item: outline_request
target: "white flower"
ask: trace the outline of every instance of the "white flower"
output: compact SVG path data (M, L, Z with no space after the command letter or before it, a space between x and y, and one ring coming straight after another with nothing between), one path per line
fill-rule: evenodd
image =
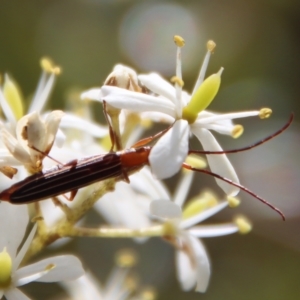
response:
M176 258L177 276L183 290L191 290L194 286L197 292L205 292L208 285L211 271L209 258L205 248L202 242L199 238L216 237L231 234L242 230L239 226L239 222L246 226L242 228L247 228L244 233L250 230L249 224L242 219L237 219L237 221L225 224L201 225L196 225L214 215L223 209L228 205L228 201L218 203L214 197L209 193L205 194L191 202L182 212L180 206L170 201L161 200L153 201L150 207L150 211L154 217L170 224L168 226L172 227L173 236L168 236L167 240L171 242L175 247L176 251Z
M2 202L0 204L0 248L2 252L0 254L0 299L4 296L9 300L24 300L29 299L26 295L21 292L17 287L27 284L33 281L44 282L55 282L65 280L73 280L83 275L84 273L81 263L77 258L71 255L65 255L47 258L32 264L19 268L20 264L30 245L34 236L36 229L35 225L23 245L17 254L18 248L23 239L29 219L27 210L27 206L16 206Z
M23 110L24 101L21 92L16 83L6 75L3 86L0 90L0 104L7 121L0 122L1 140L6 148L0 150L0 166L23 165L31 173L35 173L42 170L42 162L46 154L49 153L54 143L61 148L65 138L64 134L60 131L59 127L78 129L87 132L96 137L102 137L107 134L108 130L91 122L72 114L65 114L61 111L53 111L42 115L42 111L51 92L55 81L56 76L60 73L60 68L56 66L48 59L41 59L41 65L43 71L29 108L27 114ZM33 148L37 148L40 152L35 151ZM60 123L64 115L62 123Z
M131 299L130 296L133 291L137 288L137 283L135 279L131 276L130 272L132 268L136 263L137 259L135 253L129 249L118 251L115 259L116 265L113 269L105 285L103 287L91 273L87 273L83 276L74 281L64 282L60 283L68 292L72 297L73 300L89 300L93 299L110 300L120 300Z
M191 200L185 205L183 211L181 208L186 200L194 174L194 172L184 170L173 197L170 196L166 198L165 193L161 191L161 186L158 190L154 184L144 191L151 194L157 193L156 199L161 199L150 202L150 212L155 218L164 223L169 228L170 234L165 239L174 245L176 250L176 258L177 276L183 290L190 290L196 286L196 291L205 292L209 283L210 273L210 263L208 255L202 241L198 238L215 237L230 234L237 232L247 233L250 229L249 224L245 222L242 218L238 219L234 222L224 224L202 225L197 224L211 217L232 203L235 199L231 199L227 201L219 202L212 193L208 192L203 193ZM194 161L200 168L201 161Z
M154 174L159 178L163 179L174 175L181 167L182 163L186 157L188 152L188 139L191 132L196 136L206 151L222 151L221 147L210 132L212 130L235 137L240 136L243 130L242 125L233 125L232 119L240 118L259 115L261 118L268 117L271 112L268 108L258 111L254 111L223 114L218 114L204 111L216 95L220 85L221 75L223 68L216 74L212 75L205 80L204 77L211 53L215 47L214 42L209 41L207 45L208 50L201 68L199 76L191 96L182 90L183 84L181 72L181 48L184 44L184 40L176 35L174 39L177 46L177 57L176 76L173 80L175 87L158 75L154 73L147 75L139 75L138 78L143 85L153 93L151 94L143 94L130 91L111 86L104 86L99 90L93 89L82 94L82 97L93 99L101 101L104 100L112 106L121 109L126 109L138 112L153 112L154 119L157 113L161 114L165 114L175 122L172 129L167 132L156 144L151 151L149 158L150 165ZM224 153L220 155L206 155L212 172L216 173L233 181L238 183L238 178L233 167ZM239 189L217 179L216 180L219 186L229 195L235 196L238 193Z

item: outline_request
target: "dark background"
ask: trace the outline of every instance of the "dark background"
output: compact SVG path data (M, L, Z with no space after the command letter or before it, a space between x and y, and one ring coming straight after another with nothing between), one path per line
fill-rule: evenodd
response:
M81 91L91 87L100 85L116 63L125 63L140 72L158 71L168 79L175 73L175 48L172 41L173 34L181 34L187 42L183 50L183 77L186 89L191 91L204 55L206 41L212 38L218 45L209 65L208 74L216 72L222 65L225 69L220 91L210 108L216 111L225 112L272 107L273 117L264 121L254 118L241 121L245 128L245 134L237 141L227 137L217 137L226 149L250 144L277 130L286 122L291 112L295 112L295 122L283 135L257 149L231 156L242 183L281 208L286 213L287 221L283 223L275 213L252 198L241 193L242 206L231 213L244 212L253 222L255 230L248 236L234 235L205 241L212 263L212 280L206 294L180 292L175 276L173 249L158 240L153 240L137 248L140 254L140 267L141 282L158 287L158 299L300 299L300 253L299 214L300 210L299 127L300 104L299 100L300 2L295 0L259 0L246 1L230 0L226 1L208 0L165 1L61 0L0 0L0 73L9 72L19 84L25 97L30 97L35 88L40 72L39 59L46 54L62 67L63 72L59 78L48 108L64 108L68 92L75 88ZM90 269L104 281L113 261L113 252L123 246L135 246L131 241L91 240L83 239L72 242L67 248L80 255ZM45 299L47 291L42 285L34 284L24 289L38 299ZM213 179L196 176L195 191L214 183ZM218 215L218 221L231 219L230 212ZM96 106L95 119L102 119L101 108Z

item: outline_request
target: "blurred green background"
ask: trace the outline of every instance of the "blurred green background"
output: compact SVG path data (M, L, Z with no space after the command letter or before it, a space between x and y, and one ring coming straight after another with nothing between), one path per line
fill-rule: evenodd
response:
M244 201L238 211L247 215L254 222L254 231L245 237L237 235L205 240L212 263L212 276L210 286L206 294L186 293L181 292L175 278L173 249L154 239L138 248L130 241L91 240L85 239L74 241L64 250L73 250L84 258L88 253L87 266L104 281L113 261L113 252L123 246L134 246L140 253L140 273L142 282L157 287L159 299L300 299L300 217L299 119L300 111L299 97L300 87L299 77L300 29L300 2L295 0L255 0L249 1L229 0L225 1L211 0L162 1L90 0L0 0L0 73L11 73L21 87L24 95L29 96L34 90L40 73L39 60L42 56L49 56L63 69L53 94L49 108L65 107L66 92L75 87L81 90L100 85L116 63L126 64L141 72L158 71L168 79L175 73L175 49L172 38L176 33L185 37L186 45L183 49L183 77L186 89L191 91L205 53L205 42L211 38L218 44L209 66L208 75L224 66L221 89L210 109L222 112L257 109L263 107L271 107L274 113L269 120L261 121L257 119L241 120L246 129L244 135L236 141L226 137L217 137L226 149L250 144L277 130L286 122L291 112L295 113L295 121L289 130L275 140L248 152L230 156L240 176L241 182L282 209L286 213L287 221L283 223L276 214L250 197L241 194ZM39 284L34 284L23 289L37 299L56 298ZM213 179L198 175L195 185L195 191L214 183ZM228 220L230 213L220 213L217 220Z

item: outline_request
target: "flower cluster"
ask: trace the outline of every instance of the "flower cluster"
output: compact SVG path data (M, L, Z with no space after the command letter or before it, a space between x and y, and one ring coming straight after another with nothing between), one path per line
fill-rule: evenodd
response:
M238 232L244 234L251 230L251 224L245 217L239 216L226 223L208 224L199 224L225 209L238 206L239 180L234 168L214 136L212 131L237 138L243 133L243 126L232 123L234 119L257 116L262 119L270 117L271 110L267 108L247 112L217 113L206 110L219 91L223 69L205 79L205 73L211 56L216 46L212 40L207 43L207 52L192 94L183 90L184 83L181 70L181 53L184 42L183 38L175 36L174 41L177 48L176 73L170 83L156 73L138 74L131 68L118 64L101 87L88 90L81 94L81 98L99 101L103 104L107 125L100 125L93 121L86 102L79 100L84 108L79 111L43 111L57 76L61 70L48 59L41 59L42 75L28 111L24 112L22 95L16 83L6 75L0 90L0 104L4 117L0 121L0 168L1 174L0 211L0 299L3 295L8 299L30 299L17 288L32 281L51 282L60 282L65 291L76 299L155 299L155 293L152 287L143 289L139 286L138 277L131 272L136 262L136 255L127 250L118 254L116 266L105 288L99 282L89 270L85 274L79 259L72 255L61 255L52 257L24 266L32 257L53 243L58 248L70 238L79 237L133 238L138 244L145 243L152 237L160 237L174 247L178 281L185 292L194 289L199 292L205 292L208 286L211 270L211 264L202 238L222 236ZM209 169L220 176L215 180L224 192L224 200L218 199L213 192L202 187L192 199L188 200L194 175L193 168L199 170ZM205 151L222 152L217 155L206 154L206 158L189 156L189 140L193 135L197 138ZM91 228L84 227L81 220L88 217L86 213L92 208L107 222L106 226ZM150 137L139 140L149 126L154 123L168 124L166 129ZM179 173L179 182L172 194L162 180ZM28 237L19 250L29 221L29 213L34 223ZM25 203L19 207L3 201ZM48 171L44 168L52 165L58 165ZM27 201L36 203L27 207ZM186 170L181 170L183 166L188 166ZM71 160L68 164L59 163ZM17 180L21 181L12 185Z

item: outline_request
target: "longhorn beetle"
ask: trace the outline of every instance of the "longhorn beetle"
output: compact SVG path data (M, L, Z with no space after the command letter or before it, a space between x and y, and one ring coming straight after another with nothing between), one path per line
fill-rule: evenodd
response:
M0 200L8 201L13 204L25 204L42 200L60 195L71 191L69 200L73 200L78 190L83 187L91 184L95 182L111 178L118 180L124 180L129 182L128 176L149 164L148 158L152 148L151 146L143 146L152 140L164 134L169 128L153 136L142 140L135 144L132 148L121 151L113 152L112 149L109 153L92 156L85 158L72 160L66 164L58 165L53 168L32 175L14 184L0 193ZM183 167L190 170L210 175L239 188L265 204L278 213L285 220L284 214L277 208L267 201L240 184L232 181L208 170L195 168L183 162ZM289 127L293 119L292 113L288 122L280 129L271 135L263 139L252 145L238 149L222 151L205 151L189 150L188 154L207 154L212 155L234 153L245 151L254 148L279 135ZM34 148L35 151L40 151Z

